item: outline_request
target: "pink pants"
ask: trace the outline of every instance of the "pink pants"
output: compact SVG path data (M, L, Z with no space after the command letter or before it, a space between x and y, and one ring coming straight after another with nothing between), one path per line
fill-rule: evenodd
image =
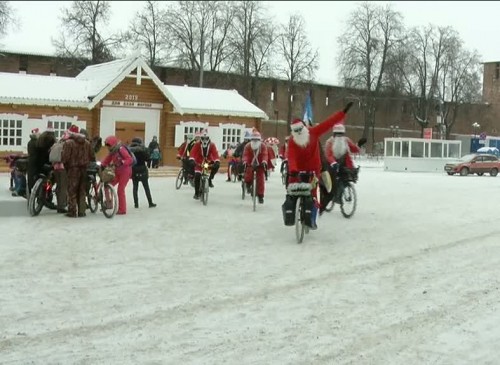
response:
M117 189L118 201L118 209L117 213L122 214L126 214L127 209L125 189L132 175L132 171L131 167L126 167L121 170L117 170L114 180L110 183L114 186L118 185Z

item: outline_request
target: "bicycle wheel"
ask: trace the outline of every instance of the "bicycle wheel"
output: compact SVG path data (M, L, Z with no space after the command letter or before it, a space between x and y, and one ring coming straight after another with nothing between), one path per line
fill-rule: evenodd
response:
M90 184L89 189L87 193L87 203L88 207L91 212L91 213L95 213L97 211L99 203L98 194L98 192L96 188L96 182L93 176L89 176Z
M43 193L43 188L45 179L39 178L33 187L31 192L29 196L28 205L28 211L31 216L38 216L41 211L44 205Z
M108 184L109 183L101 184L99 191L100 202L103 214L106 218L110 218L114 217L118 209L118 197L116 192L112 185Z
M256 190L256 173L254 170L253 174L252 187L252 197L253 211L256 211L256 203L257 199Z
M305 227L303 223L302 210L302 199L303 198L299 197L297 199L295 211L295 230L297 242L299 244L303 242Z
M355 189L353 184L349 183L346 183L341 196L341 201L340 208L342 215L346 218L352 217L356 209L357 202L357 198Z
M209 183L207 178L205 177L202 178L202 183L203 189L201 193L202 203L206 206L208 202L209 187Z
M178 191L182 185L184 176L183 169L181 168L177 176L175 183L175 187Z

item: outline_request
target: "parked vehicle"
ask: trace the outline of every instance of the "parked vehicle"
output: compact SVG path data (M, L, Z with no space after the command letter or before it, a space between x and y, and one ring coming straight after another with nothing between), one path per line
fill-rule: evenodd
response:
M448 175L460 174L462 176L466 176L469 174L476 174L481 177L484 173L488 173L492 176L496 176L500 170L500 161L498 157L494 155L488 154L476 154L469 154L464 156L459 160L455 163L447 163L444 168Z

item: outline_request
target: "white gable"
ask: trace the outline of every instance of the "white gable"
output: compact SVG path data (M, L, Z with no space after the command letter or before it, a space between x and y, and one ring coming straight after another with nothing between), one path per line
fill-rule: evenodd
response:
M197 114L248 117L268 119L266 113L239 94L236 90L213 89L183 86L168 85L164 85L167 96L174 106L176 111L182 114Z
M106 63L88 66L78 75L76 77L77 80L81 80L88 81L89 87L89 96L95 96L101 92L107 86L120 75L132 64L134 60L127 58Z

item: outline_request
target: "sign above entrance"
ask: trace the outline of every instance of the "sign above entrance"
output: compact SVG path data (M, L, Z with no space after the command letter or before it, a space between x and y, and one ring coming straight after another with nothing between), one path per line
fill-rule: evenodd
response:
M103 100L103 106L122 107L140 108L155 109L162 109L164 105L157 103L153 103L134 101L129 101L107 100Z

